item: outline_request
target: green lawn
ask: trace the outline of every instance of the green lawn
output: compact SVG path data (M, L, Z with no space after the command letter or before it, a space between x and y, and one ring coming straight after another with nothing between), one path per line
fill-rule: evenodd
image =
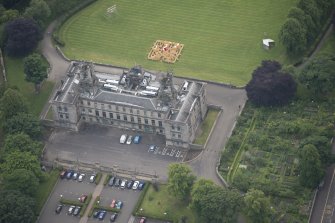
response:
M296 4L296 0L287 0L275 1L261 0L247 1L225 0L202 1L186 0L182 1L174 0L166 1L154 0L150 1L138 0L99 0L71 18L62 26L59 35L67 43L63 49L65 54L72 59L81 59L90 60L128 67L139 63L146 68L165 71L171 67L178 76L186 76L219 82L232 83L236 85L244 85L250 78L252 70L264 59L275 59L283 62L287 62L284 49L278 41L278 32L286 18L289 8ZM147 60L148 53L154 42L159 39L183 43L184 47L182 54L178 62L174 64L169 64ZM261 45L261 39L268 36L278 42L276 47L270 51L264 50ZM110 20L104 17L106 9L115 4L117 5L117 13Z
M200 136L196 138L197 139L193 142L196 144L204 145L209 135L215 121L219 112L219 110L209 109L205 119L203 123L202 123L200 128L202 132Z
M7 78L9 86L14 86L18 87L22 95L25 96L29 104L30 111L35 115L39 116L39 115L48 99L53 89L54 83L47 81L44 82L39 94L36 94L35 91L34 84L30 83L25 80L25 76L23 70L23 59L5 57L5 65L7 74Z
M167 217L172 218L174 222L178 222L182 216L187 216L187 222L197 223L199 222L194 212L189 208L187 203L182 202L178 200L169 193L166 185L159 185L159 191L157 192L154 190L151 184L139 210L139 213L146 216L150 216L153 218L163 219L165 216L165 212Z
M46 180L39 185L37 189L37 193L35 197L37 205L36 209L38 214L40 212L42 208L49 196L54 186L57 181L59 175L59 171L56 169L50 172Z

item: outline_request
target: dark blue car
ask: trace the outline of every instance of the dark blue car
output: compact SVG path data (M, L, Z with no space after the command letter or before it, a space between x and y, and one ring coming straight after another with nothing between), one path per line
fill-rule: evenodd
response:
M141 140L141 136L139 135L135 135L133 141L134 144L139 144Z
M103 220L106 214L106 211L100 211L98 218L99 220Z

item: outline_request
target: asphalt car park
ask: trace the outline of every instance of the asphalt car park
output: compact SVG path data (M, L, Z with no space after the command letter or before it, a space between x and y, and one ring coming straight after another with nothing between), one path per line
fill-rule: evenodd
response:
M69 179L63 178L65 179L59 179L54 188L54 190L50 196L50 199L46 202L42 212L37 222L42 223L57 223L61 222L68 223L79 223L79 215L77 216L69 215L68 212L70 205L64 205L60 213L58 215L55 211L57 207L60 203L59 202L62 197L65 199L78 201L78 198L83 195L87 195L93 192L97 184L89 182L89 177L91 173L87 173L82 182L78 182L78 180Z
M141 193L141 190L136 190L130 189L124 188L126 189L121 189L120 187L110 186L107 184L103 189L100 195L100 205L110 207L111 204L113 200L118 201L122 201L123 204L121 209L115 222L119 222L123 223L128 221ZM110 222L111 212L107 212L106 216L102 222ZM88 221L89 223L98 222L99 220L92 217ZM122 180L127 179L125 180L130 180L132 179L121 178Z
M165 143L164 136L155 134L149 134L135 131L95 125L86 125L82 130L78 132L59 130L54 132L49 141L44 154L44 158L50 161L58 158L65 160L93 163L98 163L102 165L117 167L121 169L134 170L145 173L158 175L163 180L167 180L167 167L172 162L182 161L187 153L176 149L165 149ZM120 138L122 134L133 135L141 135L141 139L139 144L120 144ZM148 151L150 145L156 145L158 149L152 152Z

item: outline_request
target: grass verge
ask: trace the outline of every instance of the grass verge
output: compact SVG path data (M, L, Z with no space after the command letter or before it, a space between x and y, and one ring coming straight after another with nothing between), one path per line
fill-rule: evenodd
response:
M195 212L188 207L188 203L186 203L177 199L169 193L167 189L167 185L160 185L159 190L155 191L152 185L150 185L146 194L138 209L137 214L141 216L168 221L179 222L182 217L185 216L187 217L187 222L199 223L199 222Z
M194 144L204 145L205 144L208 137L215 121L216 120L219 113L219 110L213 109L209 109L208 111L205 119L201 125L200 129L202 131L200 136L195 139Z

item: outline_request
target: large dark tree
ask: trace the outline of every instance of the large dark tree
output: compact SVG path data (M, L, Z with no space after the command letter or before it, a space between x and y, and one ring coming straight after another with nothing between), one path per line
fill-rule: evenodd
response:
M1 190L0 193L1 200L0 205L0 222L3 223L19 223L17 222L26 223L32 223L36 221L34 213L35 204L34 200L30 197L23 194L17 191L13 190Z
M24 113L20 113L4 121L3 128L6 134L16 134L22 132L30 136L31 138L36 139L41 135L41 128L39 119L34 116L30 114Z
M14 170L11 174L8 174L4 173L2 183L4 188L10 190L17 190L24 194L31 196L33 196L36 194L38 185L39 185L39 180L34 174L32 171L24 169L16 169L18 170Z
M37 47L38 42L41 38L41 32L39 27L35 21L31 19L19 18L7 23L4 30L5 37L4 41L5 51L9 56L23 56L27 55L33 51Z
M27 8L24 14L25 17L33 18L39 25L43 27L45 23L45 22L51 14L51 12L48 4L43 0L31 0L29 7Z
M322 95L330 92L334 90L335 84L335 56L329 55L320 55L322 56L315 57L302 71L299 76L299 81L309 89L313 91L314 94L318 95Z
M281 71L281 66L278 62L274 61L262 61L262 65L255 70L252 75L252 78L246 87L247 95L250 101L256 105L261 106L273 106L284 105L288 103L295 95L297 87L296 83L290 74Z
M318 28L319 26L320 28L321 13L320 9L317 6L316 1L312 0L300 0L297 5L297 7L302 9L305 13L305 14L310 15L312 19Z
M41 153L42 148L42 144L40 142L32 140L27 134L21 132L13 135L8 135L5 140L5 142L2 151L5 155L13 151L30 152L38 157Z
M0 3L7 9L16 9L21 10L27 7L30 1L31 0L0 0Z
M26 75L26 80L34 83L36 92L39 92L41 82L46 78L47 78L47 67L43 62L42 58L39 54L35 53L33 53L24 59L24 72Z
M264 223L271 222L271 216L273 213L270 203L270 199L264 195L263 191L255 189L250 189L246 194L244 198L246 209L247 216L255 222L260 223Z

